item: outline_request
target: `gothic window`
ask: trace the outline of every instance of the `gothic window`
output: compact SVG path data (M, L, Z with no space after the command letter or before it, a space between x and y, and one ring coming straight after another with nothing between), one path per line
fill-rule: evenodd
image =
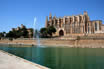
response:
M95 31L97 31L97 23L95 23Z
M57 21L55 24L55 27L57 27Z
M59 23L59 27L61 28L61 23Z
M89 22L88 24L88 34L90 30L89 27Z
M79 19L80 23L82 19L80 15Z
M72 23L72 30L73 34L75 30L74 27L74 23Z
M83 27L83 34L84 32L84 25Z
M52 27L54 24L52 20L52 22Z
M62 24L62 27L64 27L64 24Z
M50 24L47 25L50 26Z
M101 23L99 23L99 30L101 30Z
M72 23L72 27L74 27L74 23Z
M71 24L73 21L73 19L71 17L70 20Z
M88 26L89 28L89 24L88 22Z
M71 17L70 19L70 24L71 22Z
M77 17L75 17L75 22L77 22Z
M88 28L88 34L89 32L89 26Z

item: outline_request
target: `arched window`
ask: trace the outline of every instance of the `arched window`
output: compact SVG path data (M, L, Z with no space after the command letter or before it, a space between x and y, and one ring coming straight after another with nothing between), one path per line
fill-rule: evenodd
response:
M70 19L70 24L71 22L71 17Z
M77 17L75 17L75 22L77 22Z
M83 34L84 32L84 25L83 27Z
M90 30L89 27L89 22L88 24L88 34Z
M79 21L82 22L82 18L83 17L79 16Z
M88 28L88 34L89 32L89 26Z
M97 31L97 23L95 23L95 31Z
M88 26L89 28L89 24L88 22Z

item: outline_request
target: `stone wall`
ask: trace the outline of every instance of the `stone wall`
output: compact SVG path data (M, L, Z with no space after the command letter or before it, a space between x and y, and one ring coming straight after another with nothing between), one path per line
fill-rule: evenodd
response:
M40 41L41 45L48 46L61 46L74 47L82 47L86 48L84 47L95 48L104 48L104 38L80 38L78 39L41 39ZM3 44L22 44L33 45L37 45L37 41L35 40L22 40L19 39L11 41L7 40L0 40L0 43Z

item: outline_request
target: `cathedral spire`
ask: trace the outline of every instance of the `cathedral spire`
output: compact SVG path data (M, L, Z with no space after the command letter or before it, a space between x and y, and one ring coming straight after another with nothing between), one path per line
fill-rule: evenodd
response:
M48 24L48 16L46 16L46 23L45 25L47 28Z
M52 14L50 12L49 17L52 17Z
M49 21L52 21L52 14L50 12L49 17Z
M85 19L88 21L90 21L90 19L88 15L87 11L84 11Z
M84 11L84 15L88 15L87 11Z

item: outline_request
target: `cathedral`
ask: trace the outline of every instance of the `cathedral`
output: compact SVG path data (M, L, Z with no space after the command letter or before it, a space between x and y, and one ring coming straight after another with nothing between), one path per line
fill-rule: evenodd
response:
M101 20L95 20L91 21L89 15L88 17L88 13L85 11L83 15L77 15L73 16L75 15L71 16L65 16L61 18L57 18L56 16L51 17L53 16L50 14L48 19L48 15L46 18L46 24L45 22L46 28L50 26L54 26L56 29L56 34L55 32L54 36L62 36L75 35L73 34L78 35L76 34L80 35L91 34L100 33L102 29L101 30L102 22Z

